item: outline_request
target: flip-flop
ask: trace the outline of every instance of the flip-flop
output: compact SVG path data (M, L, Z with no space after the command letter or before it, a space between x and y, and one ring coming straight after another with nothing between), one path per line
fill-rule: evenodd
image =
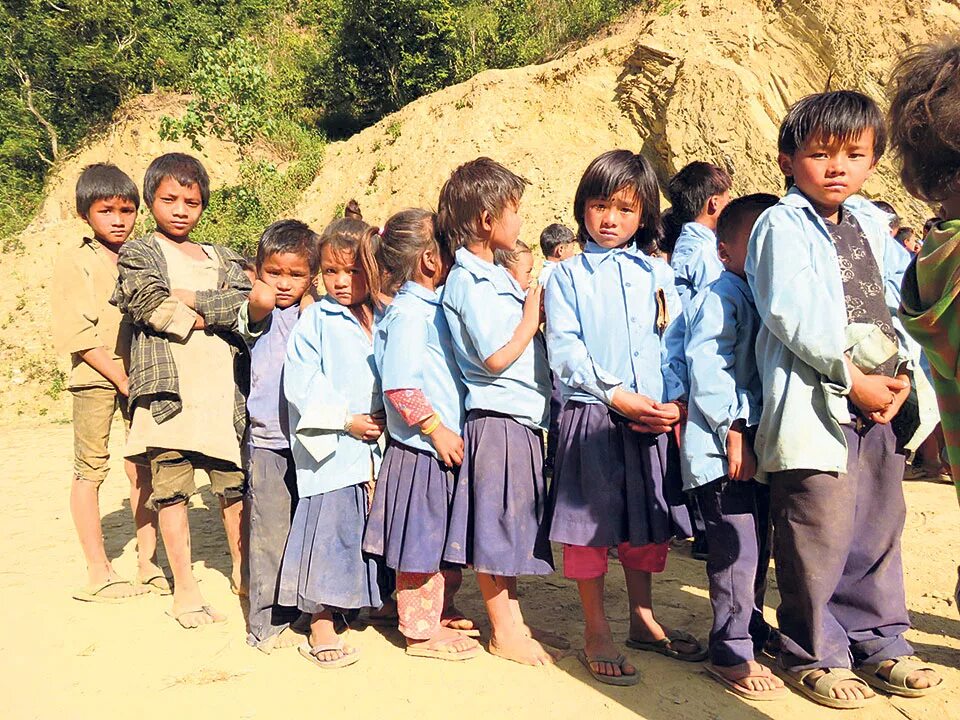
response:
M226 617L216 613L212 606L208 605L203 605L199 607L187 610L174 614L170 610L165 613L176 620L183 629L192 630L209 625L222 623L226 621ZM205 623L194 626L187 625L181 620L184 616L197 613L201 613L205 614L212 619L212 623Z
M442 617L440 621L441 626L457 632L467 637L476 638L481 636L480 630L475 625L472 620L461 614L456 614L450 616ZM450 623L468 621L472 627L467 628L453 627Z
M451 661L461 661L471 659L476 657L481 653L482 649L478 643L474 647L464 650L444 650L436 648L431 648L423 646L415 646L407 645L406 650L407 655ZM449 641L437 643L440 648L448 645L452 645L455 640L449 640Z
M112 579L100 584L79 590L73 593L72 597L83 602L106 603L120 603L150 594L149 589L141 588L126 579ZM133 591L128 594L121 596L114 596L102 594L108 589L119 586L128 586Z
M138 578L136 585L145 587L154 594L165 596L172 595L173 590L169 579L162 573L157 573L145 578Z
M934 686L927 688L912 688L907 685L906 681L910 674L920 670L936 670L930 665L910 656L903 656L893 659L895 663L891 669L889 679L885 679L878 674L881 663L871 664L863 664L854 669L854 673L867 683L873 687L887 693L904 697L913 698L925 696L942 688L943 684L943 678Z
M635 650L654 652L676 660L687 662L700 662L707 657L708 651L692 634L680 629L672 629L665 637L655 641L641 641L628 638L625 642L626 646ZM698 650L692 653L681 653L673 648L673 642L680 641L696 645Z
M834 697L831 692L839 683L852 680L868 688L868 684L850 670L845 668L817 668L795 671L776 666L773 671L793 688L818 704L835 709L856 709L863 708L875 698L870 698L851 700ZM824 674L816 680L812 687L804 681L809 675L824 669Z
M717 680L724 685L733 693L746 699L757 701L770 701L784 698L789 695L789 691L784 687L759 691L750 689L739 684L741 681L753 678L767 677L760 675L746 675L736 680L728 678L721 673L717 667L712 664L708 664L704 667L708 673Z
M577 658L593 678L599 682L605 684L617 686L631 686L636 685L639 681L639 673L635 671L632 675L623 674L619 676L606 675L595 670L591 667L591 663L601 663L615 665L619 667L623 673L623 667L627 660L625 656L621 654L614 658L609 658L601 656L595 656L591 657L586 654L585 650L582 649L577 652Z
M345 645L343 638L339 638L335 643L312 646L307 642L298 646L298 650L301 655L315 665L323 669L335 669L345 667L356 663L360 657L360 648L353 647L349 653L344 649ZM317 656L322 652L337 651L341 653L340 657L333 660L320 660Z

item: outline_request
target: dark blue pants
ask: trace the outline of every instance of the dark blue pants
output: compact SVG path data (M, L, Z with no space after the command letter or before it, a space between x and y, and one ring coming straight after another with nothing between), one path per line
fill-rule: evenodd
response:
M904 459L897 451L895 435L889 425L843 426L848 448L847 474L802 470L772 473L770 479L776 570L781 599L778 617L782 643L781 664L790 669L849 668L851 664L874 663L913 653L903 634L910 626L906 607L900 541L906 514L902 486Z
M714 618L709 640L710 661L719 666L734 666L754 659L756 650L762 647L771 632L763 617L763 606L770 555L769 538L769 487L751 480L742 482L722 478L696 489L694 493L703 517L709 550L706 567L708 575L710 597Z
M289 450L273 450L250 446L248 462L248 482L245 499L249 525L248 552L249 583L248 643L256 646L281 631L300 616L300 610L277 605L279 571L292 517L298 501L294 461Z

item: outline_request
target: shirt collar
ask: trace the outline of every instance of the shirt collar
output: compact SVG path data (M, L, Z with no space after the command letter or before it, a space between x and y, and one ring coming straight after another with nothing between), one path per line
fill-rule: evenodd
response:
M751 302L753 302L753 295L748 283L742 278L736 274L728 270L724 270L721 276L727 278L727 281L735 287Z
M643 254L634 244L619 248L606 248L601 246L591 239L585 245L581 255L591 271L595 271L600 264L609 259L619 256L626 256L649 269L650 265L648 257Z
M713 246L717 243L716 235L713 230L698 222L693 221L684 224L681 229L681 235L690 236L708 243Z
M417 282L411 281L406 281L401 287L396 295L405 294L412 295L424 301L438 306L440 302L440 296L439 292L432 291Z
M477 279L489 281L499 293L513 295L522 301L525 295L517 283L504 268L488 262L478 257L462 246L456 252L456 262Z

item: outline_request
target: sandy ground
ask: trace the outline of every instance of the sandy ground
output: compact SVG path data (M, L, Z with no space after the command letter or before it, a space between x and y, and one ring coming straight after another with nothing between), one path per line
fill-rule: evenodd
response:
M727 693L698 667L627 649L626 654L642 670L641 684L630 689L595 685L573 656L548 669L525 668L487 655L460 665L404 656L400 634L367 628L353 634L364 655L360 663L344 670L322 671L307 663L295 650L282 650L268 656L246 646L243 613L228 584L229 559L208 486L191 505L195 566L206 597L230 616L227 624L186 632L164 614L170 599L150 596L119 605L87 604L71 599L70 593L84 582L83 566L67 508L72 436L69 424L1 426L5 496L0 508L0 590L6 626L0 637L0 675L5 692L0 717L12 720L31 718L196 718L214 712L231 719L287 717L374 718L508 717L681 719L686 718L825 718L839 715L796 696L775 704L748 704ZM920 656L940 666L950 687L927 700L877 699L869 709L843 714L846 719L960 718L960 619L950 597L960 550L957 503L951 486L914 482L906 487L909 512L904 541L908 602L915 627L909 636ZM661 620L706 636L710 615L703 567L682 548L675 550L655 588ZM523 604L531 621L566 635L578 647L582 628L575 586L557 575L522 583ZM101 494L107 550L119 572L131 577L135 567L133 531L122 470L116 461ZM623 577L613 568L607 598L618 637L627 632ZM471 577L467 577L460 606L480 620L483 608ZM769 607L777 605L775 587L768 596Z

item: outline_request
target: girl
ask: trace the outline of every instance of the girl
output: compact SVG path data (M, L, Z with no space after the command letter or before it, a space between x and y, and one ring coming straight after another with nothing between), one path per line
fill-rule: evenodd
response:
M379 281L373 246L376 230L360 220L344 218L332 222L320 237L320 269L326 295L309 307L291 332L284 367L283 387L289 406L291 449L296 467L299 501L288 538L281 567L278 603L312 614L309 645L300 645L301 654L322 668L338 668L357 662L360 650L346 645L335 631L334 612L382 606L375 562L362 554L361 545L368 505L369 485L382 460L379 440L384 428L384 412L372 358L373 298L378 297Z
M364 550L383 557L387 566L397 571L399 627L407 642L407 654L449 660L473 659L480 652L478 643L457 630L477 634L472 623L454 610L451 599L461 583L461 566L466 563L465 542L467 523L466 484L458 483L457 470L463 458L462 424L465 390L453 357L450 332L440 306L439 289L453 260L453 251L436 238L434 213L413 209L396 214L387 221L377 255L381 269L397 286L386 289L395 298L374 330L374 354L385 397L387 425L391 439L380 473L364 543Z
M565 576L577 580L585 617L585 649L579 657L595 679L609 684L632 685L639 680L635 669L616 648L604 610L603 597L608 547L617 546L625 574L631 611L628 647L655 651L681 660L696 661L706 657L702 646L686 632L665 630L653 616L650 574L664 570L669 539L675 534L689 535L689 519L682 498L675 451L668 453L668 434L683 414L682 323L672 322L681 313L671 269L661 261L647 257L640 250L659 233L659 197L656 177L643 156L619 149L602 154L589 165L576 192L574 211L585 252L559 265L546 292L547 330L552 369L562 384L565 405L560 417L560 434L551 496L552 508L550 539L563 544Z

